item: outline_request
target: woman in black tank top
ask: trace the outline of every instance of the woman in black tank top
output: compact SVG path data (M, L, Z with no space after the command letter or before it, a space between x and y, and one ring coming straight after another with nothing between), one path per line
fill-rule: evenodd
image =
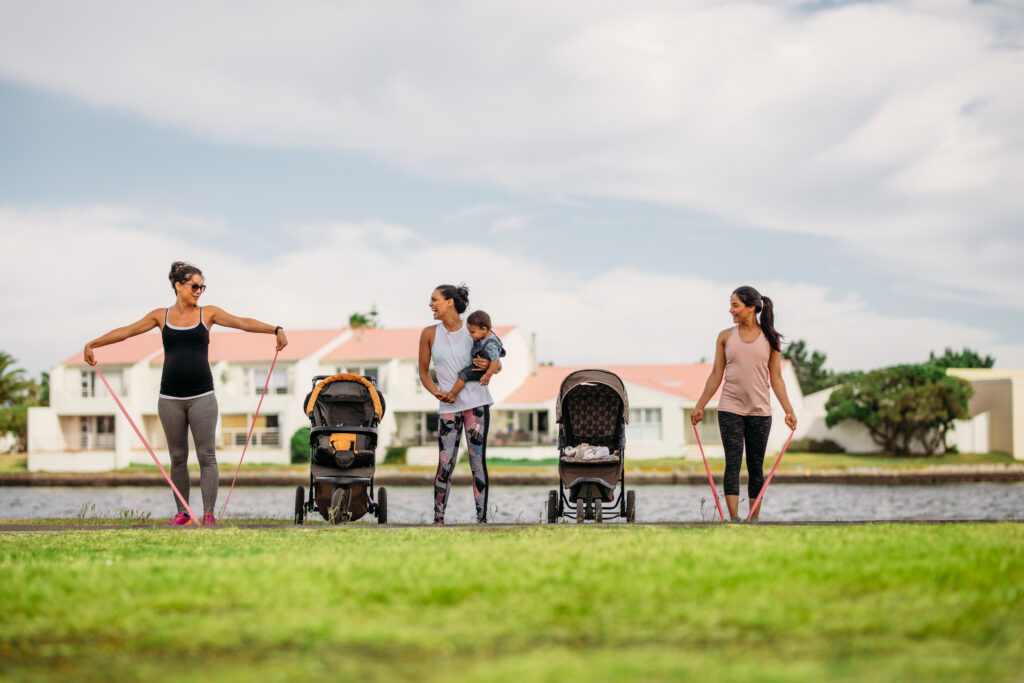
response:
M216 324L255 333L275 334L278 352L287 345L287 338L282 328L253 319L236 317L215 306L199 307L199 299L206 288L202 272L196 266L176 261L171 267L169 277L177 299L171 307L155 309L135 323L111 331L85 344L84 357L91 366L96 364L93 349L122 341L159 327L162 335L164 354L158 409L171 457L171 479L185 498L189 497L190 479L187 468L188 452L188 431L192 432L200 465L200 476L204 507L204 524L212 524L219 478L214 451L217 410L213 379L208 360L209 328ZM175 498L179 513L170 521L171 526L191 523L182 504Z

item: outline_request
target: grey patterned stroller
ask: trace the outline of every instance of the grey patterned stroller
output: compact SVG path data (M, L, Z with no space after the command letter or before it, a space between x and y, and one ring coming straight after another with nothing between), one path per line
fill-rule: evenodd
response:
M307 513L315 508L323 518L334 524L357 520L368 513L374 514L381 525L387 522L387 491L382 487L377 491L377 500L373 499L373 483L378 426L385 412L384 396L378 392L371 379L354 374L343 373L330 376L313 377L313 388L304 401L304 409L310 420L310 487L307 500L303 486L296 487L294 523L302 524Z
M578 524L588 520L599 522L609 518L621 518L631 523L635 521L635 490L625 491L624 472L625 433L629 412L627 393L621 379L612 372L599 369L587 369L572 372L562 381L556 404L556 418L558 423L559 489L549 491L547 506L547 521L554 524L561 517L574 514ZM603 457L581 456L571 451L580 451L583 444L595 447L607 447L608 455Z

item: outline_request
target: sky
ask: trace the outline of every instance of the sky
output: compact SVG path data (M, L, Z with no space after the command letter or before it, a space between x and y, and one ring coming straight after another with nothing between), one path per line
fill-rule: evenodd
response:
M929 352L966 346L997 358L997 367L1024 369L1024 1L844 1L424 2L0 2L0 346L33 376L58 364L93 338L174 302L167 274L172 260L195 262L206 275L205 303L291 329L341 327L351 313L376 307L386 328L430 325L429 294L438 283L468 284L472 306L536 335L537 360L559 364L689 363L713 357L715 335L730 325L729 295L739 285L752 285L774 301L779 332L825 353L833 370L867 369L927 360Z

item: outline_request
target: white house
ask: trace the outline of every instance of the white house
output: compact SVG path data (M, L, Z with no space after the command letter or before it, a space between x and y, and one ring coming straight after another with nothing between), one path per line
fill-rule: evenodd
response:
M420 329L288 330L289 345L279 354L246 456L247 463L288 463L290 435L309 424L302 407L315 376L347 371L373 377L384 396L387 410L380 429L380 448L405 447L409 463L436 464L437 402L419 383L417 359ZM29 410L29 469L33 471L103 471L153 461L96 374L79 353L52 369L50 383L51 405ZM508 353L491 384L493 398L488 453L491 458L539 459L553 457L557 433L554 405L560 383L575 367L535 366L532 347L520 327L496 327ZM623 378L630 398L630 421L627 433L628 458L699 457L689 415L711 370L711 364L602 366ZM237 463L274 356L272 337L220 330L211 334L210 359L219 406L218 460L223 463ZM99 367L162 462L170 461L156 409L163 357L160 336L154 332L95 350ZM715 413L717 395L707 408L700 433L708 457L722 457ZM775 424L768 448L778 450L787 436L781 409L772 397ZM783 363L783 378L799 418L803 402L791 365Z

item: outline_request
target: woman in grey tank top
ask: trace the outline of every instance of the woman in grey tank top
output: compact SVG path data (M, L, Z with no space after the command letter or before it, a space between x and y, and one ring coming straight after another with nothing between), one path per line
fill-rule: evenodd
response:
M462 431L466 434L477 519L480 524L487 521L488 478L486 464L486 445L489 422L489 409L492 402L488 388L477 383L469 383L453 402L446 394L453 386L460 370L472 362L479 366L488 364L486 359L472 359L472 340L460 315L467 309L469 292L465 286L440 285L432 293L429 306L437 323L423 329L419 345L419 377L424 388L439 400L438 432L439 462L434 485L434 524L443 524L452 474L456 463ZM430 375L431 361L435 368L437 383Z
M157 411L165 434L171 462L171 479L187 501L190 490L190 477L187 467L189 449L187 432L192 431L199 463L205 525L215 523L214 513L219 477L215 454L215 435L218 411L208 360L209 329L215 324L251 332L275 334L278 352L289 343L283 329L249 318L238 318L215 306L199 307L199 298L206 288L202 272L195 265L175 261L171 267L169 278L176 296L175 303L171 307L154 309L137 322L111 331L85 345L84 358L91 366L96 364L93 349L122 341L160 327L164 340L165 360ZM182 502L174 497L178 511L169 524L175 526L191 524Z

